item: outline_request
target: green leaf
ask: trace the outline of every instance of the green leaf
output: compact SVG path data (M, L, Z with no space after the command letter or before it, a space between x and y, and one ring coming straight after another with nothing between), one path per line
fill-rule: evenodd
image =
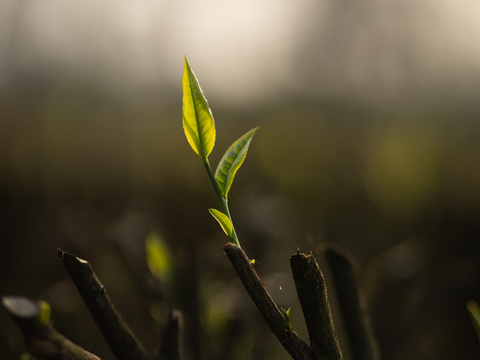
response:
M20 360L36 360L35 356L27 352L25 352L21 355Z
M469 300L466 305L467 308L469 312L474 326L480 341L480 308L479 304L475 301L473 300Z
M258 127L249 131L232 144L228 149L220 161L215 173L215 177L222 193L224 197L226 197L230 189L237 171L244 161L252 138L255 133L259 128Z
M210 154L214 146L215 140L215 127L213 115L211 111L197 79L185 56L185 63L183 77L182 81L183 97L182 117L184 129L188 142L196 153L205 160Z
M39 301L38 304L40 312L39 311L38 318L39 322L43 324L47 324L48 323L50 319L51 311L50 305L46 302L42 301Z
M167 282L172 274L173 264L172 256L168 247L166 243L158 233L153 232L147 236L145 242L146 258L149 269L153 276L162 283Z
M224 231L231 240L232 238L233 227L229 218L223 213L215 209L209 209L209 211L213 217L217 220Z

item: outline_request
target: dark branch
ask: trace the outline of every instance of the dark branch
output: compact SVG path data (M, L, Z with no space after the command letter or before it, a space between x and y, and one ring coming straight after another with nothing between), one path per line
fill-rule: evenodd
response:
M16 297L10 296L2 298L2 304L15 321L24 335L28 351L31 354L35 357L47 360L100 360L98 357L86 351L73 343L57 332L53 327L48 318L43 319L40 317L42 310L39 302L22 297Z
M223 246L232 264L248 293L264 318L271 330L291 356L296 360L308 360L312 359L312 352L308 345L302 340L298 336L295 331L288 332L286 329L285 320L282 314L264 286L243 250L231 242Z
M110 348L118 360L149 360L150 358L115 308L108 295L105 288L98 279L89 263L70 254L58 249L58 253L89 310L94 320L103 334Z
M327 360L341 360L342 356L332 318L328 301L325 281L322 273L317 264L313 255L308 255L298 253L290 257L292 271L294 280L310 338L311 347L317 355L318 359Z
M369 334L359 298L357 284L351 263L346 255L341 250L333 248L330 246L325 250L325 255L333 276L339 304L344 318L345 327L354 360L374 360L376 357Z
M181 312L177 310L171 310L163 326L162 332L162 336L160 344L154 354L154 360L177 360L181 359L180 353L181 345L181 334L183 325L182 316Z

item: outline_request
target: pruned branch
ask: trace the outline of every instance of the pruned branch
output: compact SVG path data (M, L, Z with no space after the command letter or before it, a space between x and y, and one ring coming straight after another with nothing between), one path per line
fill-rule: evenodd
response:
M332 273L338 300L344 320L344 323L352 354L355 360L373 360L378 357L372 345L372 339L365 320L365 315L361 305L356 281L351 262L346 254L339 249L329 246L325 251L325 256Z
M311 348L302 340L298 336L295 331L287 331L284 317L271 297L243 250L239 247L231 243L228 243L223 247L226 252L234 268L251 298L264 318L271 331L276 336L287 351L295 360L313 360Z
M298 253L291 256L290 260L294 280L299 300L301 305L310 339L310 348L317 354L317 358L323 360L341 360L342 356L332 318L328 301L325 281L322 273L313 255L309 255L301 254L298 250Z
M115 308L108 295L105 288L99 280L88 262L63 251L58 249L59 256L70 275L95 321L105 338L110 348L118 360L149 360L150 358L125 322Z
M180 352L182 339L181 338L181 334L183 325L183 321L182 314L179 310L171 310L163 326L162 331L162 335L160 344L154 354L154 360L180 360L181 356Z
M48 318L43 318L41 303L24 297L7 296L2 298L2 305L12 317L15 321L24 335L28 351L31 354L35 357L47 360L100 360L99 358L78 346L57 332L52 325Z

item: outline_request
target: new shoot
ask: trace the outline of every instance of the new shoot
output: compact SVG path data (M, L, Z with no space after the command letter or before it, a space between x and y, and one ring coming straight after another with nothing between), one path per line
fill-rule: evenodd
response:
M227 150L217 166L215 173L211 169L208 158L213 149L216 135L215 124L212 112L204 95L199 83L185 56L185 62L182 82L183 98L182 116L184 131L190 145L195 152L202 160L205 168L211 181L221 205L221 211L214 209L209 209L210 213L219 223L231 242L240 247L240 245L228 207L228 194L233 182L236 173L244 161L251 141L258 128L254 128L235 141Z

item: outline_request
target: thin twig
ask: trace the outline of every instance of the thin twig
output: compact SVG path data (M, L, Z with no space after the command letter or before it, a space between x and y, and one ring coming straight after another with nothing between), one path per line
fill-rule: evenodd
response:
M345 329L348 337L351 350L354 360L374 360L379 357L375 352L365 319L365 313L362 309L361 305L356 281L351 262L346 254L339 249L328 246L325 251L325 256L332 273L339 303L344 320Z
M313 255L306 255L299 252L290 258L293 277L296 287L299 300L301 305L310 339L310 346L317 355L317 359L328 360L341 360L342 356L332 318L328 301L325 281L322 273Z
M168 315L166 320L163 326L162 332L162 336L160 344L154 354L154 360L177 360L181 359L181 345L182 341L181 336L183 324L182 313L178 310L172 310Z
M115 308L108 295L105 288L100 282L92 268L88 262L63 251L58 248L58 253L89 310L92 316L105 338L110 348L118 360L149 360L150 358L125 322Z
M242 249L232 243L228 243L223 247L233 266L248 293L264 318L271 331L276 336L287 351L295 360L311 360L312 352L308 345L302 340L299 337L294 330L287 331L284 317L271 297L261 279L259 278L250 261Z

